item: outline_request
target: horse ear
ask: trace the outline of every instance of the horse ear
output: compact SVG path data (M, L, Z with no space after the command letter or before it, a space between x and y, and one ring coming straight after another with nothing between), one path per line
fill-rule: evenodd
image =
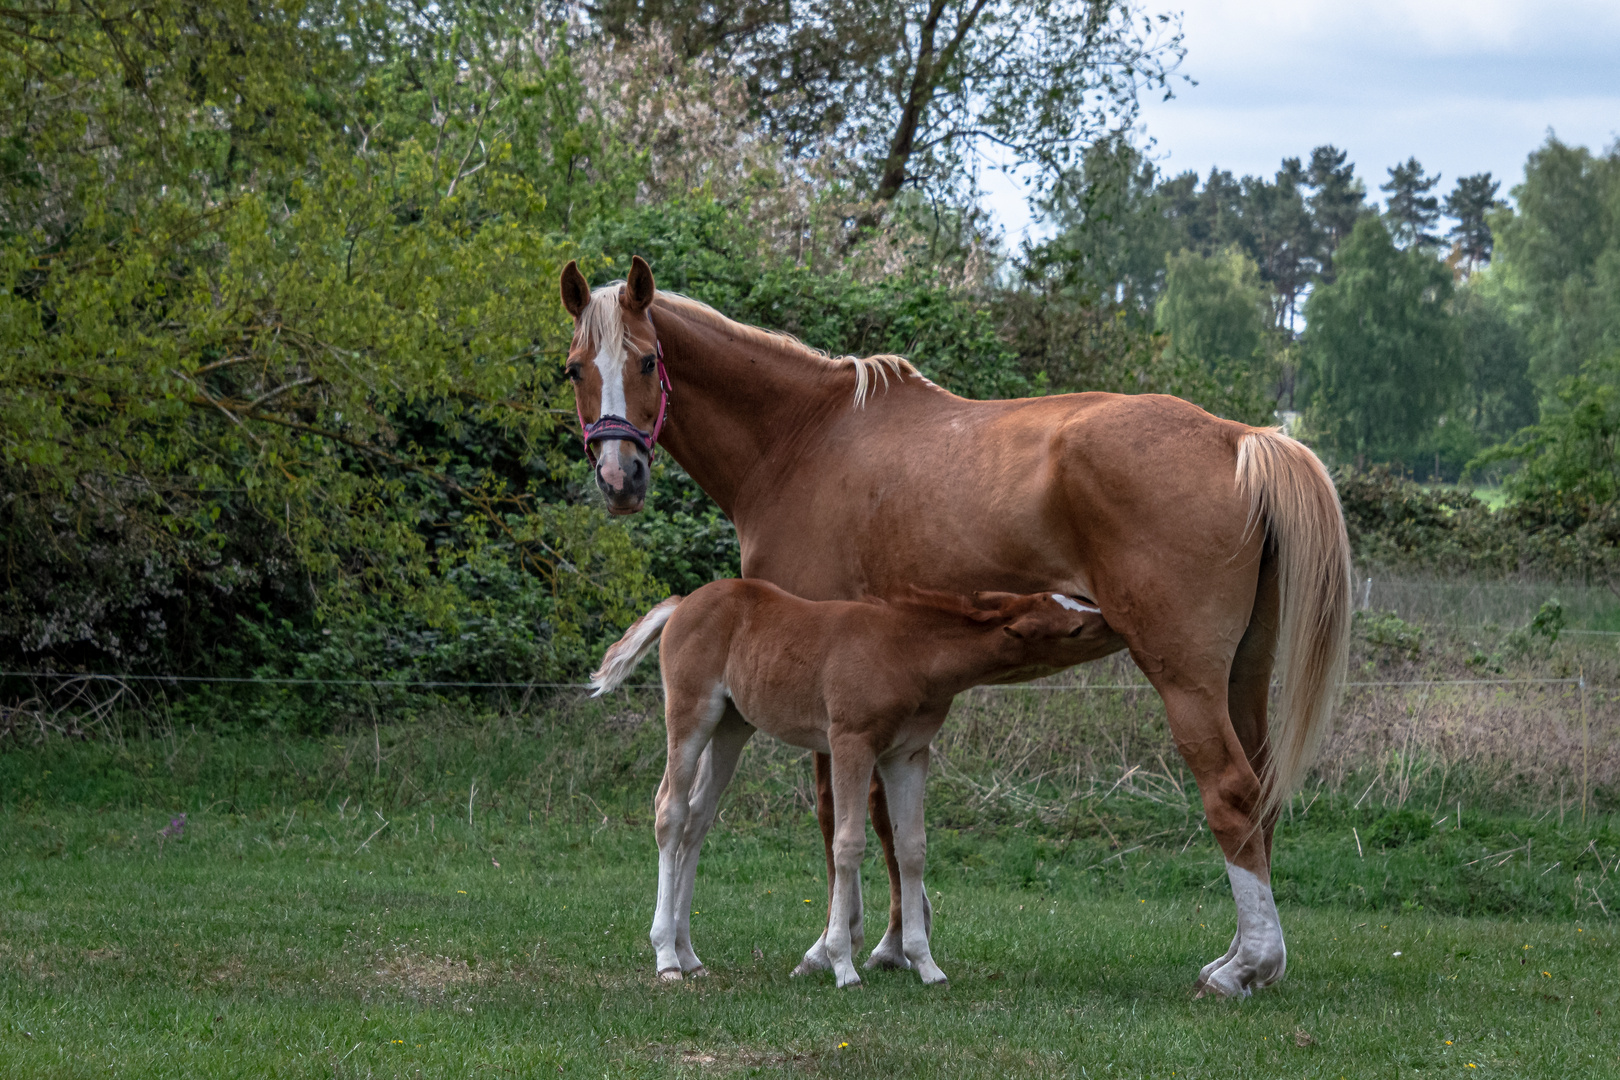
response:
M561 297L564 306L576 323L592 298L588 283L578 267L577 261L571 260L563 270L560 283Z
M639 256L633 256L626 287L622 295L626 307L634 314L638 314L645 310L652 302L655 294L655 284L653 274L647 262Z

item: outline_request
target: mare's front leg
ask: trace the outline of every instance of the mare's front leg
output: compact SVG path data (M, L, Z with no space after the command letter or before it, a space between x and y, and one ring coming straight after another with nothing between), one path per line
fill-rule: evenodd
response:
M896 852L896 840L886 790L886 781L880 769L874 776L869 795L869 817L882 846L890 884L889 922L884 935L863 966L868 969L883 968L911 970L904 948L905 919L903 899L902 874ZM923 933L931 937L931 905L923 890Z
M823 838L827 869L828 899L828 921L820 935L790 974L796 976L831 969L832 965L827 952L827 925L830 925L835 871L833 853L835 825L835 802L832 779L832 755L816 752L813 756L813 771L816 793L816 809L817 819ZM851 913L849 928L854 950L858 952L864 943L864 931L861 892L857 884L855 905ZM876 788L876 797L881 797L881 790Z
M836 820L833 841L834 869L832 907L826 934L826 952L839 987L858 985L861 981L853 962L851 919L859 917L860 892L859 869L865 851L866 811L863 798L869 787L875 761L874 756L863 737L846 737L833 744L832 777Z
M681 970L692 976L706 976L707 972L691 945L690 923L696 870L703 841L716 816L719 798L733 777L741 751L756 729L747 723L733 705L728 701L703 755L689 799L689 818L677 851L677 922L675 947Z
M676 945L682 920L677 909L681 896L681 865L678 851L687 829L691 793L700 758L722 716L725 703L723 688L716 683L707 692L695 694L666 686L666 723L668 734L668 753L665 772L655 799L656 835L659 851L659 870L655 914L650 934L660 978L674 981L682 979L683 965Z
M930 751L926 745L921 750L878 764L884 779L895 839L896 854L902 890L903 961L906 967L915 970L925 984L944 984L947 977L932 959L929 940L930 922L924 880L926 841L924 817L924 799Z

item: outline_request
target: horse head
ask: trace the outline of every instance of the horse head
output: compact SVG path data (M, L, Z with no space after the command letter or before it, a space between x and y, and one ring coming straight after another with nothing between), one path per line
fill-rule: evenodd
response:
M648 310L656 293L653 275L646 261L634 256L627 280L592 290L575 262L570 261L561 275L561 298L575 325L564 373L573 385L585 449L594 466L596 482L612 515L631 514L643 509L653 453L668 408L668 386L662 363L662 352Z

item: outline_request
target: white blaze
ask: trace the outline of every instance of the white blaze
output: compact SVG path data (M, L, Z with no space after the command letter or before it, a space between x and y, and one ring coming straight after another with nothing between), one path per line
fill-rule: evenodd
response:
M1100 614L1100 609L1082 604L1063 594L1052 594L1052 598L1064 609L1079 612Z

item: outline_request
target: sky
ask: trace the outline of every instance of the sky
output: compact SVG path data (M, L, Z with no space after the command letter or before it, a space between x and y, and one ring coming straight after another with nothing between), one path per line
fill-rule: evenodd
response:
M1173 101L1144 100L1138 142L1153 140L1152 155L1166 172L1207 171L1217 165L1234 173L1272 175L1286 155L1306 158L1313 147L1329 142L1347 151L1373 198L1391 166L1415 155L1429 172L1443 174L1437 192L1448 193L1457 177L1487 171L1502 182L1503 198L1522 177L1525 158L1553 129L1561 140L1601 151L1620 137L1620 0L1248 0L1188 0L1181 6L1187 55L1180 70L1198 85L1177 81ZM1015 250L1021 236L1041 234L1016 180L988 171L982 177L988 204ZM1148 0L1144 10L1176 10L1175 0L1160 4Z

